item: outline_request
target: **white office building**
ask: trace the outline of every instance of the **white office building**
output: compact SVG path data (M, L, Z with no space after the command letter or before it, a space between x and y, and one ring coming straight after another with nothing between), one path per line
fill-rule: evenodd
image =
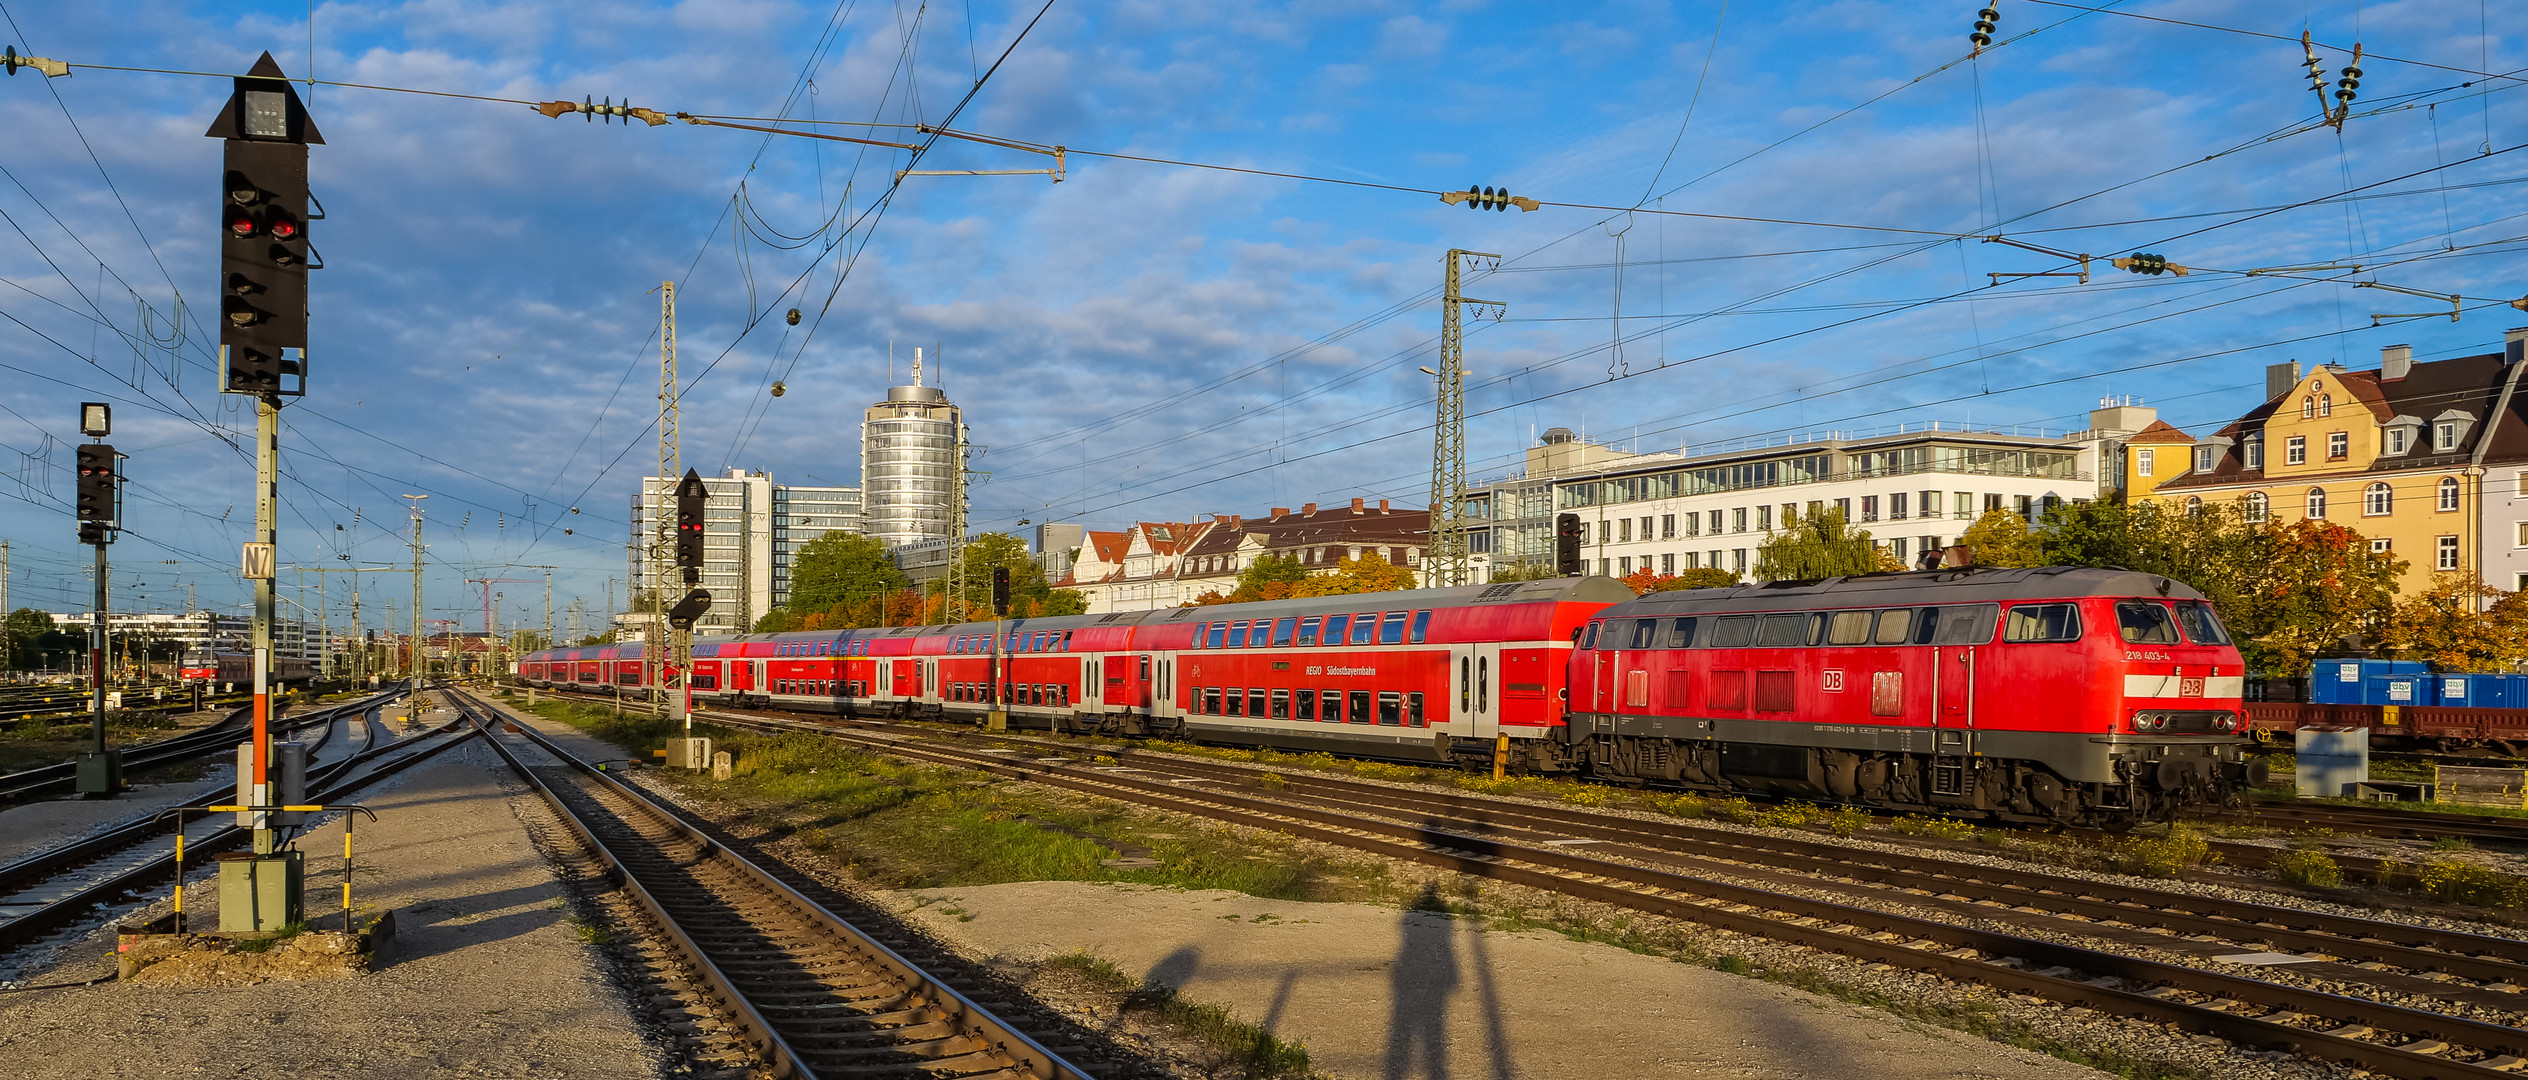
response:
M775 484L769 473L731 468L724 476L701 478L705 488L705 561L698 586L712 593L713 605L693 627L697 634L741 633L787 599L790 563L801 546L828 531L861 532L860 489L845 487L787 487ZM649 592L653 544L672 544L672 504L676 478L646 477L630 508L629 577L636 595ZM679 576L669 578L666 591L672 598L687 588Z
M910 385L891 387L886 400L867 407L862 428L862 475L864 532L892 548L930 540L953 539L959 533L955 503L961 496L960 480L967 458L967 432L959 410L938 387L923 386L922 354L916 349Z

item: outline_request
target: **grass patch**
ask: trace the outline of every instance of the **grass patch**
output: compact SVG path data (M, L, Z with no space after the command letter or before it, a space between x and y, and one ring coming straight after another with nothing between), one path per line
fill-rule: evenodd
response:
M2528 901L2528 880L2468 861L2451 857L2437 856L2424 861L2416 869L2417 886L2427 895L2443 903L2492 908L2516 908Z
M1259 1026L1243 1021L1223 1007L1189 1001L1171 987L1144 985L1109 961L1082 951L1047 960L1046 967L1068 971L1100 990L1124 995L1124 1010L1151 1014L1169 1028L1201 1045L1212 1059L1204 1063L1213 1071L1233 1065L1256 1080L1300 1080L1314 1075L1304 1045L1282 1039Z
M256 954L267 952L290 939L312 930L314 924L304 921L287 923L278 932L266 937L233 940L228 950L235 953Z
M1889 823L1890 830L1899 834L1920 836L1933 839L1957 841L1971 839L1978 830L1970 823L1952 818L1907 815L1893 820Z
M2294 885L2323 888L2338 888L2344 883L2344 874L2337 861L2323 852L2311 849L2294 849L2277 854L2269 862L2269 867L2281 881Z

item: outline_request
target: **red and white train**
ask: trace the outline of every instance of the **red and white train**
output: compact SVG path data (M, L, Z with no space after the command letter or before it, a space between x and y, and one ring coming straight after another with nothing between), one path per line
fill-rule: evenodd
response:
M1504 745L1514 769L1723 790L1748 790L2030 821L2122 824L2164 818L2183 805L2224 799L2256 770L2240 732L2243 665L2209 604L2169 578L2114 570L1973 568L1646 594L1599 577L1026 620L990 623L699 638L690 683L696 701L863 715L979 720L993 710L994 682L1012 727L1166 737L1486 767ZM640 645L544 651L521 658L518 674L528 685L644 688Z

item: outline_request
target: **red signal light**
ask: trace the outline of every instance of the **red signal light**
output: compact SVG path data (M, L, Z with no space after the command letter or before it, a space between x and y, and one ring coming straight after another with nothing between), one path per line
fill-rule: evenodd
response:
M295 222L285 219L276 220L272 225L270 230L274 238L280 240L289 240L295 237L298 230Z
M248 238L253 236L259 231L260 226L252 212L244 207L232 207L227 215L228 230L234 238Z

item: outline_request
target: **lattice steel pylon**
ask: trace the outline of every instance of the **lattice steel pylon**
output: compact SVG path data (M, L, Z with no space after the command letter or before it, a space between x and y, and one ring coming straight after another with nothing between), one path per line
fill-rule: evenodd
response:
M1429 535L1424 562L1426 587L1441 588L1470 584L1471 564L1464 513L1465 488L1464 383L1465 378L1461 308L1470 304L1482 308L1505 309L1506 304L1460 296L1461 261L1488 258L1496 269L1500 255L1452 249L1446 255L1440 369L1434 373L1437 386L1437 414L1429 510Z
M646 685L650 687L652 717L664 719L670 703L665 677L670 664L679 672L690 666L683 654L690 651L690 635L669 632L667 619L669 579L676 576L670 509L673 486L682 473L678 423L679 391L673 281L665 281L658 290L661 296L658 470L655 490L650 493L648 552L651 618L644 631L643 665ZM670 636L677 642L676 656L666 656Z

